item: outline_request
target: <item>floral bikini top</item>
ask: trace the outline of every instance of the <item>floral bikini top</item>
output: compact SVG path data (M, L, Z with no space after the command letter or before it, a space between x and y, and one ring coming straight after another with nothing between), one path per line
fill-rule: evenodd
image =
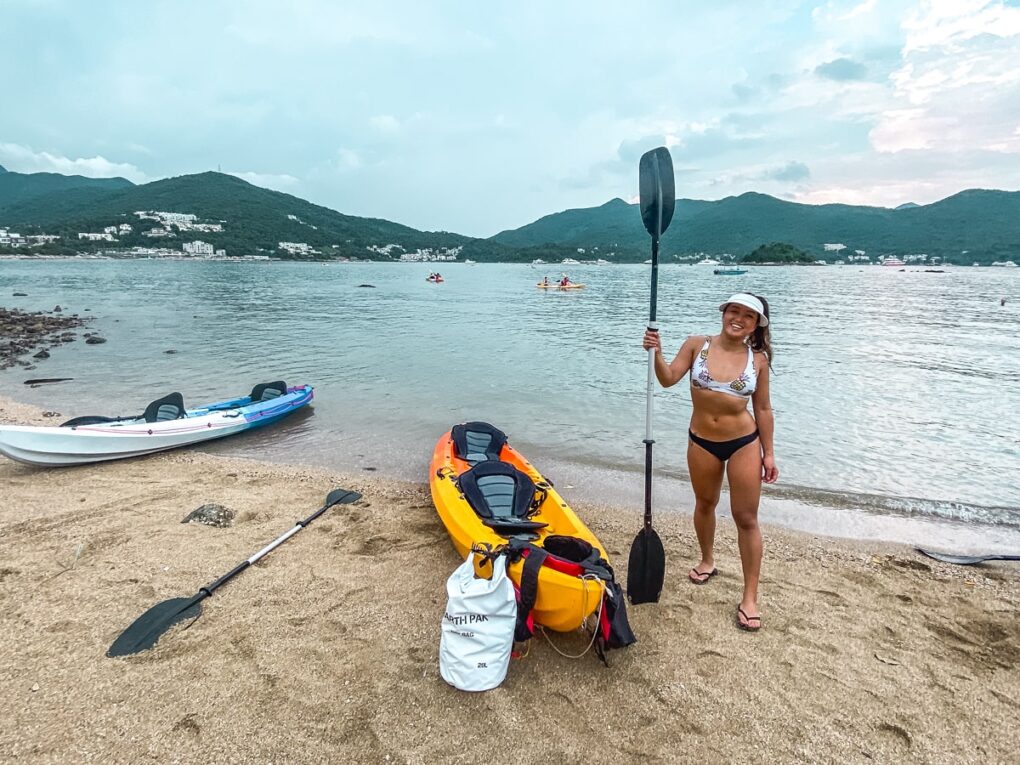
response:
M744 371L734 380L730 382L717 381L712 378L708 369L707 362L710 345L710 337L705 342L703 347L696 357L691 370L691 384L692 388L706 389L744 398L750 397L756 389L757 375L753 364L754 356L753 351L748 347L748 360Z

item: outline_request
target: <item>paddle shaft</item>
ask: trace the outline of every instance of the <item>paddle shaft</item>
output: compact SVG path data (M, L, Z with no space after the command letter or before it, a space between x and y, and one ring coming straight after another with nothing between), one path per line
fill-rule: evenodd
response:
M652 452L654 442L652 428L653 402L653 394L655 382L655 349L649 349L646 394L646 427L644 443L645 447L645 504L644 525L645 529L651 529L652 523L651 509L652 501ZM659 236L652 236L652 259L651 282L650 314L648 326L649 331L658 331L656 320L658 264Z
M210 597L214 591L289 539L332 506L332 502L322 507L306 518L298 522L295 526L253 555L236 566L230 571L201 588L198 593Z

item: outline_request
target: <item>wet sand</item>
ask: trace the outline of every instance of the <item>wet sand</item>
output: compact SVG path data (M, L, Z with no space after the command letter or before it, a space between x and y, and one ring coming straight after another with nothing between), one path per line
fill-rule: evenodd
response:
M124 462L56 470L34 469L0 458L0 687L0 758L31 762L429 762L534 759L570 762L706 761L995 762L1015 761L1020 713L1020 568L1006 564L961 568L938 564L899 546L839 540L768 528L761 605L766 624L759 634L744 634L733 625L741 578L733 525L719 522L719 576L701 588L688 584L685 575L697 554L689 517L670 516L656 523L667 551L667 579L661 602L629 609L638 644L612 654L608 670L590 655L578 660L563 659L541 636L495 691L477 695L457 692L438 677L438 641L446 578L459 562L424 485L179 451ZM169 597L189 595L271 541L320 505L328 490L340 486L364 492L361 503L336 507L206 601L202 618L186 629L177 628L148 653L112 660L104 652L119 633L149 606ZM631 541L640 524L641 510L575 502L574 507L607 546L622 580ZM179 523L189 511L213 501L238 514L232 528ZM54 424L38 410L0 399L0 422ZM562 650L576 651L584 645L581 635L549 635Z

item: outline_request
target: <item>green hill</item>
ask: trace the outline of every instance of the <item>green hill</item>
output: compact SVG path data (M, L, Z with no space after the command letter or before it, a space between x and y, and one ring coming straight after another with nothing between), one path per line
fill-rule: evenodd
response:
M98 231L107 226L129 223L135 227L135 233L119 237L121 246L180 246L180 242L201 239L238 256L276 250L279 242L304 242L329 256L344 255L364 258L373 255L366 247L396 244L409 251L421 248L454 248L475 241L468 237L446 232L424 232L389 221L345 215L287 194L258 187L230 175L208 172L96 193L92 188L74 188L58 193L39 195L0 206L0 217L7 225L58 234L77 245L77 232ZM182 233L172 240L142 237L140 229L153 227L153 221L140 221L134 212L147 210L194 214L203 222L223 222L224 232Z
M232 176L211 172L177 177L137 186L122 178L96 179L50 174L25 174L0 171L0 224L25 234L44 233L61 235L61 242L36 251L62 252L109 247L107 243L88 244L77 239L78 232L97 232L108 226L131 222L135 232L119 237L119 246L154 245L180 247L180 242L201 239L234 255L273 253L281 241L304 242L320 251L319 257L397 258L401 252L429 248L460 249L458 258L482 261L517 261L602 258L618 262L641 262L649 256L649 241L636 206L616 198L599 207L565 210L487 239L476 239L449 232L426 232L381 219L346 215L290 195L258 187ZM962 263L1015 259L1020 251L1020 192L970 189L929 205L905 205L895 209L836 204L807 206L752 192L716 201L677 199L673 222L661 241L663 256L751 252L764 242L785 242L814 259L826 257L825 243L843 243L848 251L865 250L873 257L922 253ZM145 210L192 213L205 222L223 222L224 232L183 233L174 239L149 239L140 232L154 223L140 220L133 213ZM377 250L390 244L399 246L383 254Z
M789 244L776 242L768 245L762 245L740 259L740 263L775 264L813 264L816 260L803 251Z
M8 220L5 214L7 208L32 201L53 194L61 194L75 189L90 198L101 196L110 191L133 186L131 182L123 178L89 178L81 176L69 176L53 173L38 173L26 174L7 171L0 165L0 221Z
M764 242L786 242L818 258L824 257L824 243L843 243L851 250L862 249L872 255L926 253L961 262L990 262L1020 254L1020 192L968 190L932 204L894 209L836 204L805 205L751 192L717 201L678 200L672 224L662 239L662 253L684 255L705 252L716 254L749 252ZM634 261L647 258L649 243L635 206L618 199L601 207L573 210L546 217L521 228L496 234L495 240L515 247L554 244L616 252L615 260Z

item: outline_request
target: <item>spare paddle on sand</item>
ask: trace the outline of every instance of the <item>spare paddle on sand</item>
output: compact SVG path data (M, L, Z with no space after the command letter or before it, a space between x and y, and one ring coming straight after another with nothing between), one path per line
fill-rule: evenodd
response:
M936 552L917 547L916 550L922 554L932 559L951 564L960 565L973 565L983 563L987 561L1020 561L1020 555L996 554L973 556L956 555Z
M363 496L359 492L336 488L328 494L323 506L274 541L227 573L202 588L193 596L174 598L156 604L135 620L114 642L107 651L107 656L116 657L138 653L152 647L171 626L188 619L197 619L201 613L201 601L212 595L214 591L287 540L331 507L335 505L355 502Z
M658 601L664 581L665 557L663 545L652 525L651 501L652 455L653 438L652 433L653 387L655 382L654 361L654 349L649 349L646 396L645 475L645 507L644 524L632 544L628 567L627 593L633 605ZM669 151L664 146L643 154L640 160L639 172L640 211L645 228L652 237L652 258L650 316L648 326L649 331L657 331L656 316L658 255L660 238L669 226L675 207L675 191L673 165Z

